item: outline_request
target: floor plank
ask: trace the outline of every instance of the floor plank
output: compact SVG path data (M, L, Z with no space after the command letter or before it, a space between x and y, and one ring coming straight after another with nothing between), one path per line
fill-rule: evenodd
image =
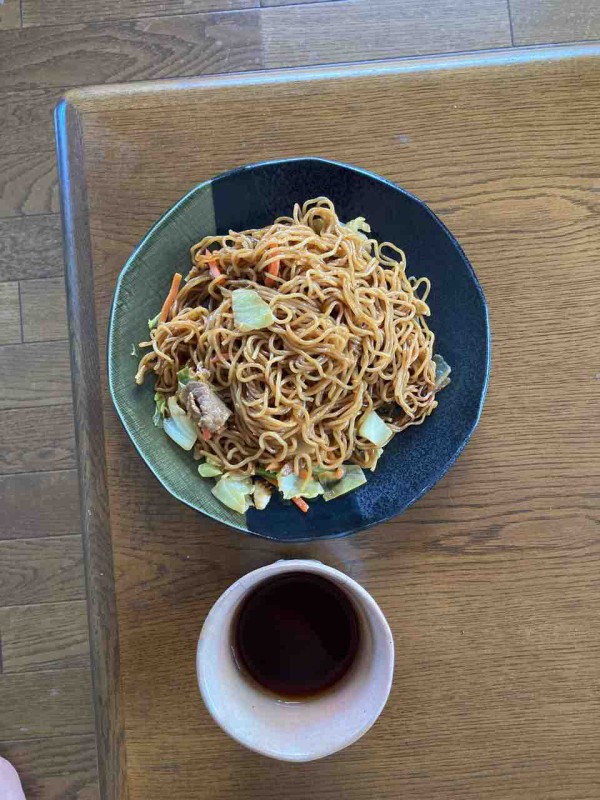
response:
M70 405L72 400L68 341L50 343L7 345L0 348L0 409L12 409L22 407L34 407L60 405Z
M65 285L64 278L56 278L22 281L20 285L22 315L23 319L23 337L25 342L55 341L68 338L68 333L66 311Z
M20 0L3 0L0 3L0 30L5 30L19 28L21 25L21 17Z
M0 675L0 707L2 711L0 718L0 741L8 740L70 735L85 735L93 732L94 726L90 672L89 668L67 670L56 670L16 675Z
M97 781L97 762L95 736L91 734L72 736L63 736L47 738L5 742L0 745L0 754L9 760L16 768L20 775L27 800L99 800Z
M23 8L23 23L24 27L42 25L61 25L98 20L130 19L202 12L253 8L258 6L258 0L122 0L117 3L112 0L53 0L52 4L44 0L22 0Z
M35 27L0 33L0 89L60 87L70 85L184 76L206 73L238 71L261 67L261 40L258 9L244 12L221 12L164 17L134 21L91 23L51 27Z
M264 66L268 68L384 58L414 54L455 51L507 46L511 44L509 19L505 0L481 0L458 4L452 0L431 0L427 3L417 0L403 0L399 14L397 0L346 0L345 2L291 6L261 10Z
M70 469L76 467L74 424L72 408L66 405L27 410L28 427L36 432L35 437L24 437L22 431L23 412L19 410L8 410L0 411L0 440L2 444L0 451L0 475L6 474Z
M70 600L81 600L84 596L84 581L81 536L66 536L26 540L0 541L0 606L58 602ZM20 705L24 707L30 704L23 702L24 694ZM6 708L0 699L0 708Z
M5 283L0 283L0 345L21 342L21 320L19 300L19 287L17 282L9 282Z
M0 506L4 510L0 519L0 540L15 539L27 539L80 533L80 522L78 481L76 469L64 471L14 475L7 475L0 477ZM31 432L34 428L31 424L28 428Z
M66 90L59 87L50 89L13 90L0 91L0 146L0 152L5 154L17 152L24 153L52 149L54 140L53 123L53 108Z
M327 2L338 2L341 0L260 0L261 7L276 7L289 5L306 4L320 3Z
M59 211L59 204L55 155L49 141L47 152L21 153L0 153L0 217L7 217L31 214L42 214Z
M8 219L0 219L0 280L37 279L62 275L64 268L61 226L59 214L50 214L31 217L20 217Z
M89 641L87 619L87 606L85 601L73 601L66 603L48 604L0 608L0 639L2 655L2 674L8 674L42 670L89 667Z
M515 45L554 43L600 39L600 2L596 0L509 0L513 27Z

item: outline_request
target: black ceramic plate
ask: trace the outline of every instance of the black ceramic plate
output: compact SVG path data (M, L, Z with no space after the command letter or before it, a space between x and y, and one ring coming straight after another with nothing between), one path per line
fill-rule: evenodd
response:
M236 169L197 186L158 221L130 257L118 280L109 327L108 358L111 395L124 426L143 459L165 487L178 499L218 520L249 533L286 541L302 541L346 535L395 517L426 492L445 474L466 444L479 420L488 380L490 345L486 301L470 264L454 237L422 201L382 178L360 169L316 158L303 158L263 163ZM367 473L367 485L326 504L322 498L311 502L307 515L275 496L265 511L250 510L245 518L221 505L210 492L213 481L200 478L193 458L153 425L153 382L149 378L142 388L134 385L137 360L131 356L132 343L148 338L147 320L158 312L176 270L186 274L189 269L189 247L207 234L266 226L278 216L290 214L294 204L323 194L333 200L341 220L366 216L377 239L395 242L406 252L409 275L430 277L432 284L430 325L436 336L435 351L441 353L452 367L452 383L440 394L438 407L423 424L403 431L387 446L375 473Z

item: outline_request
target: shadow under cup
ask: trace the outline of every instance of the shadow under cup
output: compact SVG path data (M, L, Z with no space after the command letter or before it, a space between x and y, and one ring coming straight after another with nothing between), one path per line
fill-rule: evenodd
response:
M200 635L197 651L197 673L200 690L207 709L220 727L238 742L252 750L279 760L301 762L321 758L343 749L357 740L372 726L385 706L391 686L394 662L394 646L390 628L379 606L363 587L343 573L316 561L299 559L278 562L248 573L226 590L209 612ZM267 691L241 670L234 656L231 633L240 604L258 585L271 578L290 572L314 573L336 584L350 599L358 618L360 633L358 650L349 671L339 682L320 694L296 701L287 701Z

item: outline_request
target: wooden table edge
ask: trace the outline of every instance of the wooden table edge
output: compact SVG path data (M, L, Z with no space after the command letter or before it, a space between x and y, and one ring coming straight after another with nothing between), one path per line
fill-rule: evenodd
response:
M600 42L585 43L515 47L479 51L377 60L366 62L333 64L197 76L193 77L116 83L108 85L94 85L70 89L65 96L65 100L82 112L90 110L92 105L102 100L110 106L111 101L122 102L123 97L147 95L154 101L157 94L197 89L260 84L273 84L296 81L367 76L373 74L424 72L476 67L509 66L516 64L555 61L575 58L600 57Z
M515 64L600 56L600 43L590 42L584 44L515 48L458 54L219 75L85 87L70 90L55 108L55 127L63 234L77 452L78 456L84 557L89 621L92 674L96 720L99 782L102 800L126 800L128 793L126 768L125 731L120 682L119 641L100 392L94 390L99 372L92 261L81 115L100 100L106 101L105 111L113 102L121 102L124 96L160 93L221 86L337 78L375 74L414 72L488 66L507 66Z
M76 443L78 458L83 545L89 626L92 680L96 721L97 751L101 800L127 800L126 760L120 681L119 640L107 485L101 398L100 393L91 389L98 384L99 367L86 181L84 171L84 156L80 114L69 100L63 99L57 104L54 115L60 192L75 423Z

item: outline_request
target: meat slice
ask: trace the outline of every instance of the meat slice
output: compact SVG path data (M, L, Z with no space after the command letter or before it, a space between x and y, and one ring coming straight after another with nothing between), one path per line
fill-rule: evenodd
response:
M181 390L181 399L190 415L202 428L214 433L223 427L232 413L207 382L201 381L190 381Z

